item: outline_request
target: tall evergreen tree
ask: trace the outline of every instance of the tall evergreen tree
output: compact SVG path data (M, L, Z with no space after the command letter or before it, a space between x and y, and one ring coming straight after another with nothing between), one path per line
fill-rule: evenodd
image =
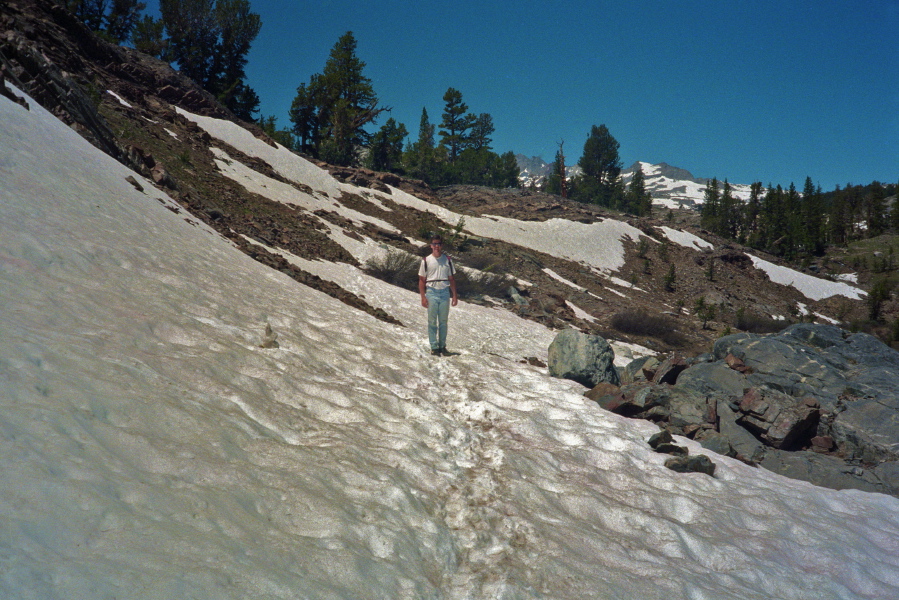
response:
M408 132L405 126L401 123L397 123L393 118L389 118L372 139L369 151L368 165L372 170L393 172L401 170L403 145Z
M489 113L482 113L473 121L466 145L474 150L487 149L491 149L492 140L491 136L495 130L492 117Z
M701 216L700 223L702 227L714 233L718 233L720 228L721 216L721 199L719 186L717 178L713 178L707 185L703 192L704 199L701 209Z
M848 239L849 222L848 207L843 191L838 184L831 196L831 201L828 213L828 233L830 242L837 245L842 245L846 243Z
M884 232L888 224L888 220L885 189L879 181L875 181L869 186L869 190L865 196L865 216L866 228L868 237L876 237Z
M106 25L105 30L111 39L120 44L130 39L140 17L142 11L146 8L146 4L137 0L112 0L109 12L106 17Z
M753 182L750 187L750 196L745 208L745 213L743 221L744 226L738 239L741 242L757 248L759 224L759 218L761 210L761 200L762 186L761 182Z
M463 150L467 147L468 133L478 118L468 113L468 107L462 100L462 93L450 86L443 97L445 103L439 133L441 140L441 144L447 148L449 162L454 163Z
M824 230L824 206L820 187L816 187L813 183L811 177L807 177L804 186L801 201L801 239L805 251L815 255L822 255L826 244L826 238Z
M132 33L132 39L135 49L149 55L160 59L166 54L167 42L164 35L164 24L161 19L155 19L149 15L145 15L135 23L135 27Z
M218 35L214 12L214 0L160 0L159 4L161 16L168 38L165 59L178 65L179 71L208 90L214 79L212 70L214 56L218 40Z
M550 172L547 177L545 192L552 194L557 194L567 199L567 194L565 157L563 147L564 143L560 143L553 162Z
M120 44L129 39L140 17L140 14L147 6L138 0L65 0L64 5L92 30L111 41Z
M258 109L259 97L245 82L246 56L253 41L261 29L260 15L250 12L249 0L160 0L160 13L167 37L163 49L163 58L178 65L179 70L214 95L240 118L251 120ZM153 31L151 22L141 22L141 34ZM151 41L142 39L141 44Z
M419 128L418 139L405 151L404 160L407 173L411 176L422 180L430 184L436 184L439 178L437 149L435 139L435 126L430 121L426 108L423 108Z
M373 123L382 112L391 110L386 107L380 107L370 79L363 74L365 63L356 56L357 43L351 31L340 37L331 51L322 74L312 75L309 83L300 85L291 107L290 116L295 131L305 149L327 161L336 164L348 165L355 162L357 149L368 144L372 135L364 129L369 123Z
M621 164L618 153L620 145L603 123L599 127L593 125L584 146L583 154L578 163L582 170L582 175L578 178L576 199L581 201L594 203L609 207L617 205L621 193L620 178Z
M652 198L645 188L645 177L642 168L639 164L637 169L634 173L625 195L625 210L628 212L638 216L647 216L651 214L652 202Z

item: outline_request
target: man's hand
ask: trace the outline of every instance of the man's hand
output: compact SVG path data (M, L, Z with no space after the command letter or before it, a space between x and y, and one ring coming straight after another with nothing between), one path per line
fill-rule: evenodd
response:
M453 307L457 306L458 302L458 298L457 297L453 297L451 300L451 306Z
M429 306L429 304L428 299L424 296L422 296L421 299L421 304L424 308L428 308Z

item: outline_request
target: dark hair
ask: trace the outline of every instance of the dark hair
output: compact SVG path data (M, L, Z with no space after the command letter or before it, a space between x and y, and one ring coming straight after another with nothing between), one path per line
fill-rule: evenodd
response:
M430 242L433 243L434 241L438 241L442 243L443 243L443 239L441 235L437 234L436 234L432 236Z

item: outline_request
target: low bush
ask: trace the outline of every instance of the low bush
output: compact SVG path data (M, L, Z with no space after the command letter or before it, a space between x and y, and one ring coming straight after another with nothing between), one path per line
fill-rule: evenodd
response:
M401 251L392 249L382 256L367 260L364 266L364 271L377 278L397 286L414 291L418 291L418 272L422 258Z
M620 332L634 335L649 336L660 340L671 346L684 346L687 342L686 338L676 330L676 324L673 319L663 316L650 314L642 310L630 310L617 313L611 320L612 327Z
M788 320L777 320L772 318L749 313L743 309L739 309L736 314L734 325L737 329L751 333L761 334L776 333L782 330L793 323Z
M512 281L509 277L504 275L481 271L467 271L463 269L458 269L455 276L457 287L457 292L461 298L470 298L480 296L487 296L500 297L505 296L510 285L512 285Z

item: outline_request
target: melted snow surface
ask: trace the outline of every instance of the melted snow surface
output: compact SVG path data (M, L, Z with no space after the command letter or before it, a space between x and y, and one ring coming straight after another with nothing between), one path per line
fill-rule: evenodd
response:
M656 426L606 413L582 397L582 387L510 359L506 355L542 356L550 333L488 309L458 308L451 314L451 340L460 355L438 359L427 355L420 319L406 328L385 324L260 265L181 211L149 183L98 151L33 102L31 112L0 97L0 455L4 484L0 489L0 598L382 599L555 598L726 599L899 598L899 500L881 495L821 489L716 455L717 477L673 473L645 442ZM370 301L390 304L392 291L340 266L321 265L357 282ZM258 348L267 321L278 335L279 349ZM492 338L461 323L476 318ZM143 194L124 180L129 174L142 183ZM695 442L678 439L696 453Z

